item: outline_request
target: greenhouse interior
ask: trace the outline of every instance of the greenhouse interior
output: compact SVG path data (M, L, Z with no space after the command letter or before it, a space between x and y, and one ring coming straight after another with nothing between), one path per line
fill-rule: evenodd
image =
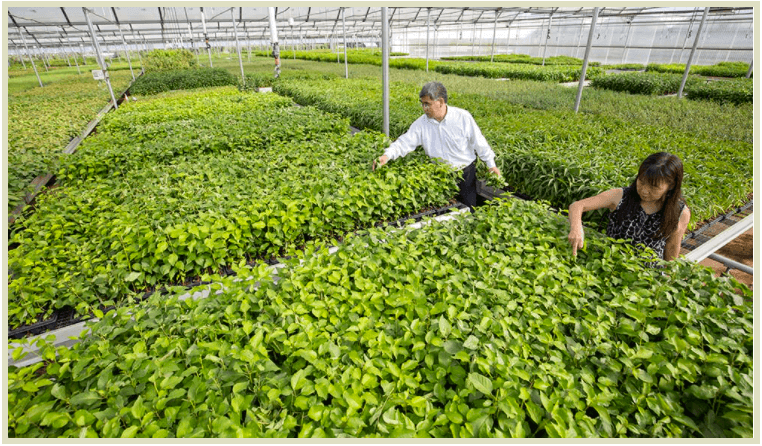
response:
M759 6L593 7L185 6L53 7L7 1L6 48L7 279L5 297L7 440L47 438L755 438L754 313L753 223L755 96L754 63Z

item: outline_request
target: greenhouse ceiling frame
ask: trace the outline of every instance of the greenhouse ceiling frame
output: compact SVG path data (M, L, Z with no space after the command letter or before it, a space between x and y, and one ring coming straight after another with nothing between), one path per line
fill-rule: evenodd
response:
M126 44L147 49L148 44L168 46L204 42L200 7L128 7L93 7L92 21L101 44L111 48ZM411 28L426 29L426 15L430 15L430 26L436 30L460 27L478 27L488 32L499 27L524 26L545 22L552 16L552 28L571 26L580 27L584 19L592 17L593 7L388 7L390 34ZM313 7L276 7L276 20L284 42L336 39L342 28L342 17L347 34L359 38L381 39L381 7ZM17 52L24 51L20 31L38 48L49 50L65 47L90 47L90 41L86 22L76 7L32 7L8 6L8 49ZM622 24L685 23L695 20L696 8L632 7L600 7L598 20L620 20ZM233 15L238 25L238 37L247 42L268 40L268 22L267 7L248 7L234 6ZM206 7L206 21L210 43L229 45L234 39L235 30L229 7ZM722 21L753 20L753 7L712 7L709 20Z

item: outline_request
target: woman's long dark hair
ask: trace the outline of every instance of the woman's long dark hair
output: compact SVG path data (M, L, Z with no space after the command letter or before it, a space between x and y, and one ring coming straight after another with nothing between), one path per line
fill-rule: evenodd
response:
M684 201L681 190L683 175L683 164L678 156L665 152L658 152L647 157L640 166L637 177L632 182L628 191L629 200L625 200L619 214L619 220L624 220L636 215L640 207L641 198L638 193L636 184L638 179L653 187L665 182L672 185L666 196L662 209L663 217L660 229L653 237L662 238L670 236L676 230L680 217L681 210L680 206Z

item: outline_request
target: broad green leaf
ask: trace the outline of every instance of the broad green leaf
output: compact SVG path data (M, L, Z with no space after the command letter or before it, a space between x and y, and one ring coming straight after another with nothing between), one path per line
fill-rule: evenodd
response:
M491 395L492 390L493 386L492 380L476 372L468 373L468 380L474 387L477 390L483 394L487 395Z
M70 402L73 406L88 406L94 403L100 399L100 396L96 392L90 391L75 394L71 397Z

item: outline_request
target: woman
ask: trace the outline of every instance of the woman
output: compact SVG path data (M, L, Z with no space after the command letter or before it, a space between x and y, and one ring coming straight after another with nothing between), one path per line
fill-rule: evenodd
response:
M680 157L664 152L649 155L640 166L636 179L629 187L612 189L595 196L574 202L569 207L569 219L571 228L568 237L574 256L579 248L584 248L584 234L582 226L581 217L584 212L604 208L610 209L609 221L606 231L607 236L619 239L627 239L634 245L643 244L653 249L660 258L668 261L679 257L680 245L690 219L690 212L685 204L681 191L683 167Z

